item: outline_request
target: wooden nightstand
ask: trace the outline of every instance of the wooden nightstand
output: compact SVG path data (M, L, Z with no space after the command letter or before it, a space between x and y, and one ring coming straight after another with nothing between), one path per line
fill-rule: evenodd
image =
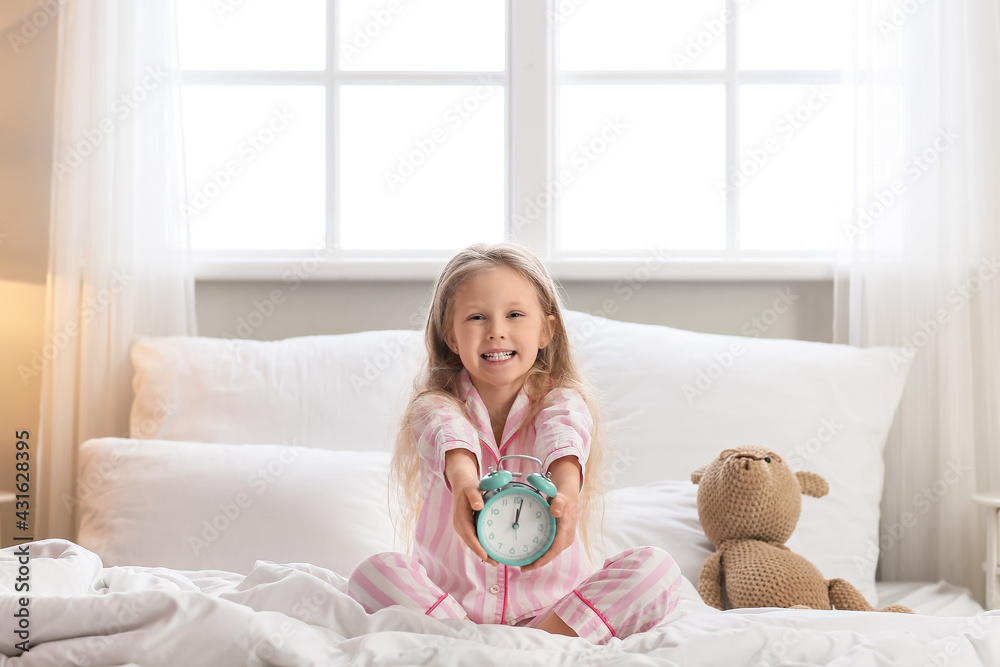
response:
M986 573L986 609L1000 609L1000 563L997 558L1000 554L1000 546L998 542L1000 538L1000 492L975 493L971 498L976 502L987 506L989 513L987 524L987 551L984 566Z

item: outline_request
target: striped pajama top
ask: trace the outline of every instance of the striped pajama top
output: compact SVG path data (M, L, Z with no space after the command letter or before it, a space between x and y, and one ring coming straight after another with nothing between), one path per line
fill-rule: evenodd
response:
M492 566L482 562L464 544L454 529L451 514L451 494L444 477L445 453L454 449L465 449L475 454L481 477L505 454L528 454L542 461L543 471L554 461L565 456L575 456L584 471L590 447L593 420L580 394L572 389L552 388L545 399L550 404L541 410L531 423L523 423L531 407L524 387L519 391L509 412L500 443L496 443L486 406L464 368L458 379L459 395L471 416L472 422L452 403L440 396L424 396L414 415L412 430L420 460L423 500L415 531L414 555L426 570L429 578L458 601L472 620L478 623L515 624L556 603L594 572L580 537L543 568L523 574L518 567ZM504 462L505 469L525 473L536 472L535 464L514 458Z

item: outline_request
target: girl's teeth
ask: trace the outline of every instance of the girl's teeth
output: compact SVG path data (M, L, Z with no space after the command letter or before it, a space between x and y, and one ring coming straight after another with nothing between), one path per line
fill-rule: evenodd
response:
M482 355L485 359L493 361L497 361L509 359L513 356L514 352L507 352L505 353L487 353Z

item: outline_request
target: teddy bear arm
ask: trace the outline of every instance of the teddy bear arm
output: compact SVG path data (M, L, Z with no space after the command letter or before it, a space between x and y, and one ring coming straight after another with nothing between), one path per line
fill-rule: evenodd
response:
M724 602L722 597L721 576L721 553L715 552L706 560L699 574L698 591L705 603L715 608L722 610L724 609Z
M868 611L874 611L904 613L914 613L909 608L903 605L892 605L879 609L873 608L859 591L850 583L843 579L837 578L826 581L829 589L830 600L834 607L839 610Z

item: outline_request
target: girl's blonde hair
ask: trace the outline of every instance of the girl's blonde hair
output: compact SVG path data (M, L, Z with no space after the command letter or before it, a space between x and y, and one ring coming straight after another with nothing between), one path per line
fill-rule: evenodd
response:
M580 393L594 421L584 483L580 496L579 532L589 553L595 530L599 533L603 522L603 492L600 473L605 449L601 429L602 418L595 391L579 371L572 353L562 315L562 304L555 282L546 268L533 252L519 244L507 242L492 244L474 244L460 251L447 263L437 281L425 328L426 366L415 380L412 396L402 416L390 469L390 488L396 491L402 513L402 537L408 551L422 500L419 461L411 428L415 408L423 396L435 394L448 398L468 417L464 404L458 394L457 380L463 368L460 357L450 349L444 338L453 322L453 297L468 279L482 271L506 266L526 278L536 289L544 320L550 314L555 317L553 337L549 345L541 350L526 379L526 388L532 407L525 419L529 424L547 404L545 396L551 387L571 388Z

